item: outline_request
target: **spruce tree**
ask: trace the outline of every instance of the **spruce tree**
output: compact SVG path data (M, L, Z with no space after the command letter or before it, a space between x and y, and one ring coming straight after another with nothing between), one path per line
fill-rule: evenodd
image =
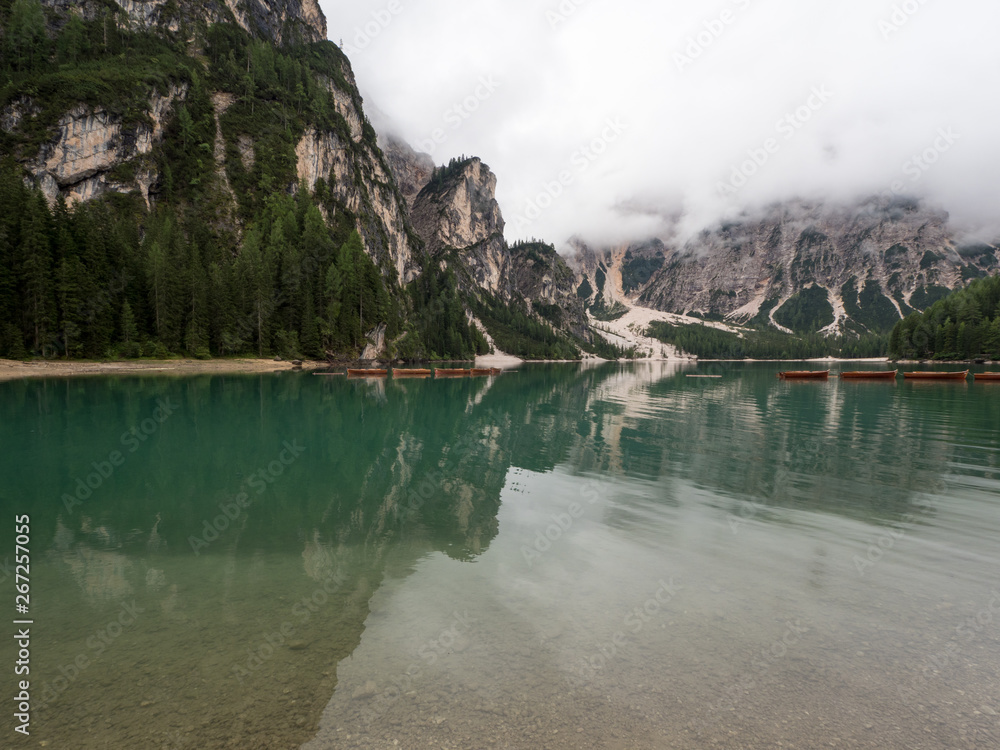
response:
M20 238L22 254L21 273L24 292L24 307L23 312L26 328L29 333L32 349L36 354L47 355L50 331L54 324L56 315L52 273L52 261L47 228L48 210L43 198L39 192L36 199L27 201L21 225Z

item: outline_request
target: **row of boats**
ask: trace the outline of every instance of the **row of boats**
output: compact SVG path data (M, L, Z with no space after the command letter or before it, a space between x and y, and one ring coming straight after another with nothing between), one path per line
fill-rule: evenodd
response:
M414 378L439 377L478 377L499 375L502 370L498 368L473 368L463 369L445 368L425 369L403 368L391 368L392 378ZM374 378L388 377L390 370L386 369L349 369L345 370L347 377ZM334 372L332 373L316 373L324 375L343 375L343 372Z
M903 373L904 379L917 380L939 380L962 381L967 380L970 370L963 371L912 371ZM878 371L864 371L844 372L840 373L840 379L863 380L895 380L899 371L876 370ZM822 371L785 371L778 374L780 379L828 379L831 370ZM995 381L1000 382L1000 372L986 372L974 374L974 381Z

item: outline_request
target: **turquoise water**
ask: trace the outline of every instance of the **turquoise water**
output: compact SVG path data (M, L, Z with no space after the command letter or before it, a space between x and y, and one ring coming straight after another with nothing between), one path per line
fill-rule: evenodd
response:
M31 737L26 741L5 721L3 746L70 748L747 747L981 748L1000 746L1000 383L781 382L777 365L532 365L495 378L367 381L299 374L53 379L0 382L0 505L8 519L0 553L13 559L15 513L31 517ZM10 667L18 657L4 646L5 694L16 695ZM13 602L14 577L1 572L0 593Z

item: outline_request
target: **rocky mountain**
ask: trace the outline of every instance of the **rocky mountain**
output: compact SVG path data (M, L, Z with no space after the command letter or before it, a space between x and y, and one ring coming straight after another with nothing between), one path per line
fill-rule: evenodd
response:
M153 31L183 48L190 57L172 60L180 70L139 72L144 78L125 98L70 85L49 98L27 92L10 97L0 107L0 124L10 147L52 204L61 196L71 205L110 193L139 192L148 207L164 197L165 170L171 166L163 154L165 135L182 110L190 111L191 75L197 76L211 99L212 137L209 156L213 161L221 212L249 214L245 195L232 191L237 172L263 171L272 155L262 132L267 126L251 105L251 118L246 117L247 87L263 94L269 82L264 69L275 45L317 43L326 39L326 20L315 0L250 0L246 2L168 3L164 0L68 3L63 0L46 0L48 31L58 42L72 19L83 18L100 28ZM326 90L332 110L320 118L305 112L290 130L287 112L281 113L286 134L278 187L293 192L302 184L313 192L322 179L329 223L348 221L362 234L368 252L379 265L394 269L398 282L409 282L416 274L415 249L405 213L407 209L366 118L349 61L331 44L323 41L324 63L316 66L315 86ZM233 25L263 40L246 52L249 82L215 69L213 47L223 47L217 24ZM140 60L168 68L168 59ZM56 73L51 84L64 83ZM311 92L301 89L302 99Z
M590 307L611 308L617 304L640 305L671 313L690 313L703 318L760 323L788 331L822 330L826 332L882 332L914 310L922 310L967 280L995 272L1000 268L1000 249L993 245L960 245L945 213L909 200L898 200L888 205L874 201L854 206L834 206L792 202L772 207L763 216L747 216L706 231L682 243L669 238L598 250L576 243L579 292Z
M495 194L497 177L479 158L456 160L444 168L436 169L413 200L411 214L414 226L432 256L455 268L460 286L471 296L487 295L505 304L523 305L529 313L585 342L592 342L594 336L588 323L583 303L576 294L575 276L561 256L552 247L540 242L518 243L510 247L504 238L504 221ZM403 183L412 174L420 156L411 152L398 169L397 180Z
M201 5L176 0L16 0L0 5L3 52L0 98L0 151L27 185L44 195L49 216L9 217L0 232L0 268L13 282L0 288L0 354L47 351L120 357L119 343L134 351L337 353L352 356L467 356L485 345L473 326L529 356L564 356L602 344L591 320L610 321L630 307L768 325L787 331L884 332L909 311L924 309L967 279L998 271L998 247L958 243L945 214L908 200L837 207L792 202L715 227L683 241L671 236L610 248L591 248L580 242L568 260L540 241L507 245L493 171L478 158L462 158L442 167L390 134L377 135L367 117L348 58L326 38L326 20L315 0L209 0ZM0 177L11 205L34 206L30 199ZM90 230L95 221L118 227L102 240ZM116 268L129 269L129 283L108 281ZM77 267L86 278L75 286L66 280ZM98 304L74 301L97 294ZM92 219L84 205L106 214Z
M476 158L439 168L394 136L378 136L366 116L349 61L326 37L326 21L315 0L251 0L232 2L14 0L0 7L5 85L0 91L0 152L14 159L0 164L0 185L12 205L30 207L31 221L8 218L0 246L0 266L14 282L0 289L0 356L35 352L117 357L178 351L206 356L246 351L350 357L464 357L480 351L486 340L472 326L484 327L526 356L574 356L593 339L569 270L561 258L542 245L532 249L507 247L492 171ZM15 174L45 198L46 210L17 188ZM94 221L117 227L104 242L89 232ZM124 267L128 280L110 281Z
M50 18L57 25L65 23L71 15L77 14L84 20L102 20L106 17L125 18L132 28L177 32L199 24L232 23L251 34L280 44L288 42L319 42L327 39L327 22L317 0L211 0L199 3L179 3L174 0L115 0L108 2L96 0L42 0L42 5L52 10Z

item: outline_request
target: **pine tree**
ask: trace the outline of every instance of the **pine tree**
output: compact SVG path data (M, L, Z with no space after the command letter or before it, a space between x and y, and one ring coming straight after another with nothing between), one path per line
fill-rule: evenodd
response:
M983 347L984 352L993 360L1000 360L1000 315L993 320L985 337Z
M132 343L137 341L138 337L138 330L135 318L131 307L127 299L122 305L121 320L121 328L122 340L126 343Z
M250 228L245 237L243 247L237 262L239 279L248 312L253 323L257 342L258 356L263 356L265 348L268 344L274 297L274 269L272 260L256 228Z
M4 42L11 59L15 61L18 70L30 70L38 63L44 60L46 54L47 40L45 34L45 16L39 0L14 0L11 10Z
M43 197L38 192L36 200L28 200L22 222L20 236L23 258L21 266L24 294L24 318L31 339L33 351L44 356L47 352L50 330L55 322L55 303L51 268L52 262L47 229L48 210Z
M57 274L57 297L59 313L59 329L64 357L80 357L83 350L81 337L84 329L85 322L82 318L83 302L81 295L80 279L84 275L82 265L76 255L71 255L60 262Z
M165 332L169 315L167 305L168 285L167 278L169 271L166 252L159 241L155 240L150 244L147 256L146 272L154 323L154 329L161 342Z

